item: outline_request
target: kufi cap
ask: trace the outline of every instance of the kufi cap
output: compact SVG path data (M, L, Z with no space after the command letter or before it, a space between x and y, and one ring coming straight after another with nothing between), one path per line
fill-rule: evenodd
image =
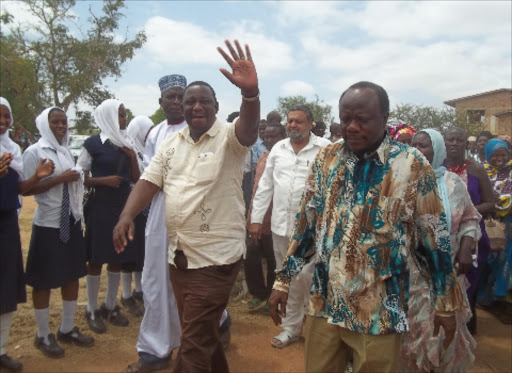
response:
M186 88L187 84L187 81L185 77L181 75L175 74L171 74L173 75L168 75L161 78L160 79L158 83L160 88L161 92L163 92L168 89L174 87L179 87Z
M477 141L477 138L474 136L469 136L468 139L469 142Z

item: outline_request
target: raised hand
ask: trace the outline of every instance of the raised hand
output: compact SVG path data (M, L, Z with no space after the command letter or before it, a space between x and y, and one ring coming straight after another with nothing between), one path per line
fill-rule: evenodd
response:
M258 80L255 66L253 62L251 53L248 45L245 45L245 55L237 39L234 42L237 49L236 51L227 39L225 43L231 55L231 57L219 47L217 49L232 69L232 74L223 68L220 68L221 73L232 83L241 89L243 95L247 97L253 97L258 95Z
M37 166L36 171L35 173L37 178L40 180L53 174L55 167L55 166L52 160L46 158L41 160Z
M125 154L131 158L135 157L136 159L136 155L134 151L134 150L131 149L127 147L123 147L119 149L125 153Z

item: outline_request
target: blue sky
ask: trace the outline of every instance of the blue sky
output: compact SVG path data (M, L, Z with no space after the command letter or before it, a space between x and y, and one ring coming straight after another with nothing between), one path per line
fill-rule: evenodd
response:
M403 102L441 107L443 101L499 88L511 88L512 81L512 2L506 1L358 2L352 1L286 2L210 1L127 1L119 37L145 28L149 41L124 68L123 76L116 81L111 79L104 82L136 115L151 115L158 107L159 90L156 82L162 75L180 72L190 80L206 80L216 89L220 104L219 117L223 119L240 105L239 90L223 77L217 69L226 65L216 48L223 45L223 40L237 38L251 47L260 80L262 116L276 107L278 97L301 94L311 99L316 95L333 106L333 115L337 120L337 103L340 95L350 84L362 80L370 80L382 85L388 91L392 106ZM19 1L1 1L1 9L10 11L18 22L30 22ZM86 22L88 6L99 9L101 1L78 1L74 11L80 22Z

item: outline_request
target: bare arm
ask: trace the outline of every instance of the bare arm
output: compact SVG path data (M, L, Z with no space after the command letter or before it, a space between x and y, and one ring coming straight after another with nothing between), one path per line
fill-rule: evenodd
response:
M60 184L76 181L80 179L80 175L78 172L71 169L68 169L61 174L57 176L47 179L36 184L22 195L35 195L44 193L50 189Z
M34 174L29 178L19 183L18 184L18 194L26 195L35 194L40 194L38 193L32 192L35 186L39 183L41 179L45 178L53 174L55 166L51 160L47 159L42 159L39 163Z
M130 161L130 175L132 183L135 183L139 180L140 176L140 170L138 165L137 156L135 152L131 149L124 147L120 149L129 157Z
M88 187L93 187L104 186L114 188L118 188L121 183L122 183L123 179L122 177L117 175L113 175L102 177L91 177L89 171L84 171L85 178L84 185Z
M252 146L258 137L258 127L260 116L260 108L258 80L255 66L253 62L249 46L245 44L245 54L238 41L234 41L237 51L233 47L230 42L226 40L225 42L232 58L220 48L217 49L232 69L233 73L229 73L226 69L221 68L220 70L227 79L236 86L241 89L242 98L242 102L240 110L240 116L235 126L236 135L240 143L245 146Z
M133 220L151 201L154 196L160 189L157 185L142 179L136 183L136 184L130 194L123 210L120 216L119 221L113 231L113 239L115 250L119 253L123 251L128 242L127 239L127 234L129 241L133 240L134 232L134 227Z
M470 162L471 168L470 173L477 177L479 182L479 190L482 198L481 203L475 206L478 212L484 217L489 215L493 215L495 211L495 203L493 189L484 167L474 162Z

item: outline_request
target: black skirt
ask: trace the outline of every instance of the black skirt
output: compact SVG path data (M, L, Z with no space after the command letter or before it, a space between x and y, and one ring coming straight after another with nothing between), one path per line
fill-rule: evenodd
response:
M139 262L140 256L137 250L137 240L138 236L136 232L133 241L129 241L125 249L122 253L117 253L114 248L113 241L113 230L117 223L120 215L128 197L130 190L118 190L110 188L96 188L95 194L91 202L86 222L86 228L85 239L87 254L87 259L90 263L97 264L107 264L120 265Z
M70 240L65 244L59 238L59 229L33 225L31 240L27 261L26 276L26 283L31 286L37 289L52 289L61 287L73 281L85 276L87 272L86 263L86 253L81 222L76 223L71 216L71 221Z
M26 292L23 271L23 262L21 244L17 213L16 209L10 209L8 210L0 210L0 314L3 314L15 311L18 303L26 302Z

